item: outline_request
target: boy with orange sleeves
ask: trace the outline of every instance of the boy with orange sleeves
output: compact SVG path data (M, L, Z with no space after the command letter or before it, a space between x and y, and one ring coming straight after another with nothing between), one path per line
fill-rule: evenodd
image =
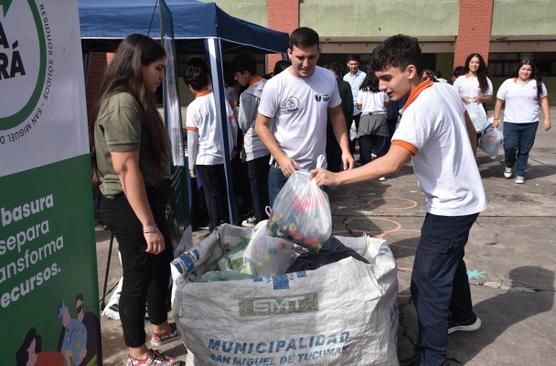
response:
M421 238L415 255L411 283L411 294L416 307L419 324L419 360L414 364L422 366L447 366L448 334L457 331L471 331L480 328L481 322L472 309L470 289L464 259L464 249L472 226L481 211L485 210L488 204L475 158L476 135L463 104L455 90L448 84L421 80L420 60L421 50L417 39L402 34L385 39L372 53L370 65L379 80L379 89L386 92L392 102L408 96L399 125L392 138L391 146L387 154L359 168L338 173L332 173L323 169L315 170L311 173L321 187L356 183L390 175L396 172L411 158L419 185L426 197L427 212L421 231Z

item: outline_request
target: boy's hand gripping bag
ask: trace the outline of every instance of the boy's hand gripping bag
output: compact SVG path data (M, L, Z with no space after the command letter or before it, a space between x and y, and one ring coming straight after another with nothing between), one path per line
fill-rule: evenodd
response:
M326 193L318 187L315 181L311 179L310 173L302 171L295 171L290 177L276 198L274 202L268 224L268 235L282 238L305 247L313 251L319 251L323 244L330 238L332 230L332 224L331 211L328 197Z

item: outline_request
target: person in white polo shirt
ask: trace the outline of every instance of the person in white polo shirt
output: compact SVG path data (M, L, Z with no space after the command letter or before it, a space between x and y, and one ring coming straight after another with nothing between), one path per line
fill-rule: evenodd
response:
M466 104L476 103L479 104L488 102L492 99L493 91L492 81L487 77L487 66L482 56L478 53L473 53L467 56L465 64L465 74L457 78L454 82L453 86L458 92L462 100Z
M395 173L411 158L420 188L425 193L427 213L421 231L421 237L416 253L412 272L411 293L417 311L419 326L419 358L415 364L422 366L443 366L447 364L448 334L457 331L469 331L479 329L481 321L473 312L469 283L464 260L464 251L471 228L479 213L487 209L487 200L474 155L476 147L475 131L458 94L449 84L421 80L421 51L417 38L398 34L383 41L372 53L370 66L379 80L379 89L387 93L392 102L408 96L399 125L392 138L391 146L387 154L353 170L335 173L322 169L315 170L311 173L319 186L329 186L349 184L366 181Z
M214 94L210 88L210 79L208 67L202 58L193 58L187 63L183 78L185 83L196 97L188 106L186 113L186 122L189 172L191 177L196 178L198 173L202 183L209 219L209 228L211 232L228 218L227 211L227 197L224 164L224 147L219 118L216 111ZM230 104L226 101L226 112L228 116L228 138L231 154L235 144L237 133L237 124Z
M269 171L269 200L271 207L274 199L291 174L297 169L308 170L315 168L318 156L326 154L326 135L328 114L336 137L342 151L343 169L353 168L354 160L349 150L349 141L336 80L332 72L316 65L320 52L318 34L310 28L302 27L291 32L288 53L292 65L266 83L260 101L256 123L256 132L262 142L273 157L274 162Z
M473 53L467 56L465 64L465 74L459 77L454 81L453 86L457 91L469 111L475 105L479 106L486 121L486 112L484 104L492 100L493 90L492 82L487 75L488 69L483 57L478 53ZM473 121L479 129L476 135L478 140L482 133L482 128L487 127L480 124L480 119Z
M343 80L349 83L351 88L353 99L353 112L352 121L348 121L348 134L352 123L353 120L355 126L356 133L359 129L359 125L362 112L356 105L357 97L362 84L366 76L366 73L359 69L359 57L354 54L350 54L347 58L347 66L349 71L344 75ZM351 142L350 146L352 153L355 151L355 140Z
M539 72L534 62L529 59L524 59L519 64L512 78L505 80L498 90L494 114L493 128L500 124L500 114L503 104L505 104L503 129L504 137L505 164L504 177L508 179L512 177L514 165L515 167L515 183L524 184L529 153L533 145L539 122L539 103L542 107L544 117L543 124L544 130L548 131L551 127L550 113L546 87L541 80Z

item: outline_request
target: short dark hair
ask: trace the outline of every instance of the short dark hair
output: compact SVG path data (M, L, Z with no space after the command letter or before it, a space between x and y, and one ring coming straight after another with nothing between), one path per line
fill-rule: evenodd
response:
M251 55L247 53L243 53L238 55L233 59L232 64L232 73L238 72L242 73L246 71L252 75L257 75L256 63L255 59Z
M370 68L374 71L380 71L390 66L399 68L403 71L410 65L414 65L419 74L421 71L421 61L422 53L417 38L401 34L392 36L383 41L380 45L375 48L371 54Z
M310 28L306 27L301 27L294 30L291 34L289 40L289 48L293 50L293 46L300 48L306 48L315 46L319 47L320 45L319 36L317 32Z
M359 56L354 54L351 54L347 56L347 62L354 61L360 62L360 60Z
M280 73L286 69L290 66L291 66L291 62L288 60L281 60L277 62L276 63L273 70L273 74L274 76Z
M185 72L183 78L185 84L190 86L196 90L202 90L208 86L209 82L209 72L208 67L205 61L202 58L196 57L189 60L186 65Z

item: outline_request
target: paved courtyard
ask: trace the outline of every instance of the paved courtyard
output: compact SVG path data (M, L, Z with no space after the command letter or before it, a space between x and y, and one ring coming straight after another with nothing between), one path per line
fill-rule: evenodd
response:
M503 177L502 153L493 161L480 151L478 161L490 205L489 209L480 215L472 230L466 249L466 261L472 286L471 290L476 313L484 323L477 332L451 335L449 339L449 355L452 365L484 366L493 365L552 365L556 359L556 314L554 307L556 260L556 132L556 126L547 133L540 128L530 158L525 184L519 185ZM419 236L419 230L425 213L423 196L418 188L409 163L399 173L383 182L373 182L333 189L330 194L333 214L334 234L359 236L365 233L386 239L390 244L398 265L400 321L398 348L402 365L414 355L413 346L416 340L417 326L415 311L408 292L414 255ZM123 365L127 352L122 338L120 322L102 317L101 321L104 365ZM97 233L97 252L100 292L106 264L109 233L100 229ZM122 274L117 256L113 256L108 284L112 288ZM167 345L164 349L170 354L185 359L186 350L180 340ZM556 120L556 109L552 109L553 126ZM205 232L195 232L196 241Z

